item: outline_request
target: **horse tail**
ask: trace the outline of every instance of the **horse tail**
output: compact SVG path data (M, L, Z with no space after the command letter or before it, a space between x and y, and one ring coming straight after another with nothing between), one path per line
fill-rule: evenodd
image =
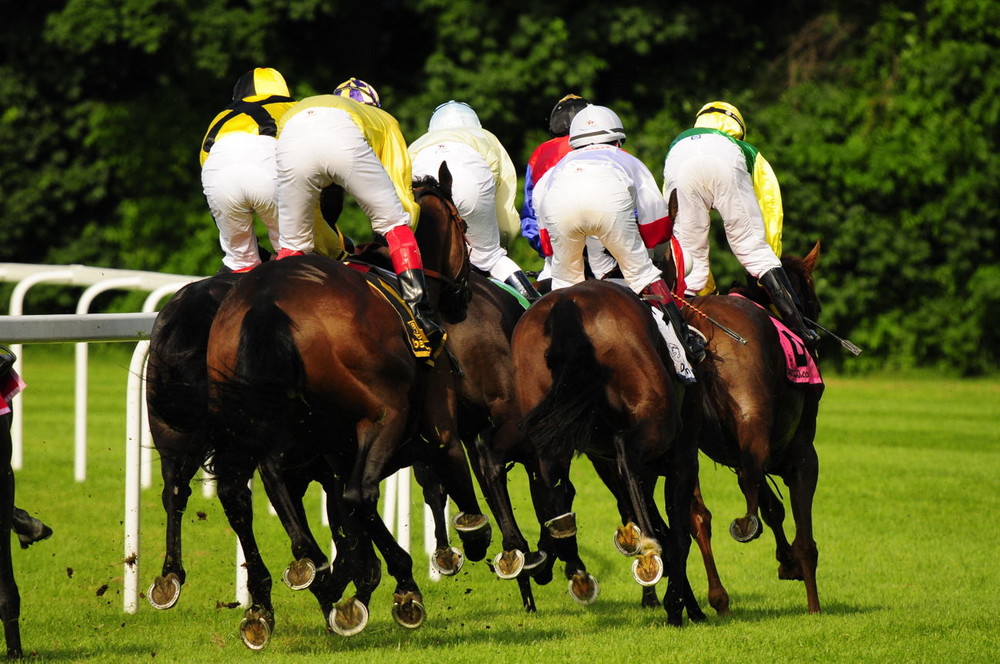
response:
M605 391L612 372L597 361L594 348L583 326L580 309L573 300L564 297L553 306L545 322L545 333L552 341L546 355L546 363L553 379L551 388L543 398L523 419L525 432L543 455L564 458L574 452L582 453L595 437L612 435L613 429L609 415L611 409Z
M187 287L167 304L158 316L151 334L147 376L147 403L151 414L176 431L187 434L195 433L203 427L207 413L208 384L205 363L209 331L219 303L206 288L193 284Z
M248 309L241 325L235 363L225 380L216 382L213 406L215 431L213 435L217 454L238 451L237 457L248 460L258 460L281 445L288 437L286 413L304 404L305 368L292 334L294 325L288 314L272 301L256 304Z

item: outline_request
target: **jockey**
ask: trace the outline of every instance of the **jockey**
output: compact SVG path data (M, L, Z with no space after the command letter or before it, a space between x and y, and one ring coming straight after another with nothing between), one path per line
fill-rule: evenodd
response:
M25 386L24 381L13 368L16 357L12 351L5 346L0 345L0 449L6 450L8 457L12 447L10 432L13 417L10 402ZM11 528L18 536L20 547L25 549L35 542L49 538L54 533L50 527L24 510L13 505ZM13 476L10 476L11 492L13 496Z
M452 196L457 210L467 224L467 238L470 245L470 261L474 267L509 285L531 303L540 297L522 270L508 255L501 243L501 235L509 239L517 233L518 217L514 203L517 181L517 176L512 160L495 135L482 127L477 115L468 104L452 100L440 105L431 116L427 132L409 146L414 176L436 175L442 162L446 162L453 177Z
M568 94L557 102L550 114L548 128L553 137L536 148L530 157L525 176L524 199L521 212L521 222L522 234L533 248L546 260L538 279L548 278L551 271L551 260L545 256L540 246L534 189L549 170L566 154L571 151L568 137L571 121L579 111L591 103L585 99L573 94ZM596 238L588 237L586 241L587 264L596 278L603 278L616 267L615 261L610 257Z
M652 175L642 162L619 148L627 138L619 118L610 108L592 105L579 111L571 124L569 136L571 151L552 168L536 189L536 199L539 205L540 241L544 252L552 256L552 290L569 286L584 280L583 248L586 236L596 237L618 262L625 280L635 293L659 296L659 309L666 315L692 362L697 364L704 356L704 347L700 337L690 332L669 289L646 251L671 239L672 221Z
M320 248L315 244L313 216L324 188L337 184L353 196L371 222L373 230L386 238L403 299L409 304L417 321L425 331L433 347L440 347L445 331L434 319L426 289L421 257L412 229L418 222L419 209L412 192L411 162L403 135L395 118L381 108L379 96L373 87L353 77L338 86L333 93L305 98L291 108L280 120L276 157L278 170L280 250L277 258L312 253Z
M570 124L577 113L589 104L588 100L573 94L568 94L558 101L550 113L548 129L553 137L536 147L529 159L525 175L524 198L521 213L521 233L540 256L545 257L539 241L538 225L533 195L534 189L544 174L571 150L568 137Z
M232 102L212 120L201 144L200 157L203 190L219 232L220 244L224 254L222 271L246 272L262 262L253 226L253 218L255 211L266 226L272 246L278 247L277 180L275 152L278 119L294 104L282 75L273 68L256 68L241 75L234 88Z
M707 104L698 112L694 127L679 134L671 144L664 165L663 196L668 196L671 190L677 189L679 207L674 230L691 265L687 280L687 293L693 295L714 291L709 268L709 241L710 209L716 209L722 217L729 246L742 265L767 291L783 320L812 349L819 340L818 334L803 323L801 310L779 258L781 251L782 209L780 191L777 180L769 164L755 147L744 141L746 126L738 109L727 102L715 101Z

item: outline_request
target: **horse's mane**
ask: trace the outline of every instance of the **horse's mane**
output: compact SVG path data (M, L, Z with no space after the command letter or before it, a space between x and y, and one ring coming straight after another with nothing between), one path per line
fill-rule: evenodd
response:
M420 189L422 193L430 193L451 199L450 198L450 193L445 191L437 179L429 175L427 175L413 178L412 184L412 188L415 192Z
M815 292L815 287L810 264L807 259L799 256L787 254L781 257L782 266L788 276L796 295L803 304L806 316L815 320L818 316L821 307ZM751 276L747 274L745 283L733 282L725 294L739 294L765 307L769 307L772 303L770 297L762 286Z

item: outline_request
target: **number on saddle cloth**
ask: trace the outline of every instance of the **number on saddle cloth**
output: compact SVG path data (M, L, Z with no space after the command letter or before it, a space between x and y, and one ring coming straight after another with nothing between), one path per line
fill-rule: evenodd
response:
M431 345L426 333L418 323L410 307L403 299L399 292L396 277L393 273L377 266L357 261L349 260L346 264L350 267L362 273L372 290L384 298L396 311L400 318L412 351L415 357L424 361L433 366L436 355L435 349Z

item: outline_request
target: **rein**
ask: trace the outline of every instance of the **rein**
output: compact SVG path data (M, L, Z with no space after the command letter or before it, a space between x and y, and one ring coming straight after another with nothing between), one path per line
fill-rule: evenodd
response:
M423 270L427 276L443 282L442 296L449 302L467 304L471 299L471 291L468 284L470 270L459 278L455 279L447 276L436 270L429 269L425 266ZM419 202L425 195L433 195L448 204L449 200L439 188L433 185L427 184L414 189L415 200Z

